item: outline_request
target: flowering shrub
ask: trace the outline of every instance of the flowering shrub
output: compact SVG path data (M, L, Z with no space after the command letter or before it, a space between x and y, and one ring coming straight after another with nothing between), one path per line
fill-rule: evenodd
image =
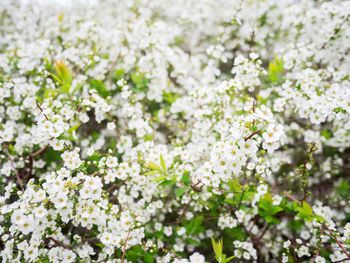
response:
M0 257L3 262L173 262L177 263L232 262L348 262L350 258L350 78L350 1L303 1L155 0L105 1L86 3L75 1L69 5L46 3L39 4L2 0L0 8L0 182Z

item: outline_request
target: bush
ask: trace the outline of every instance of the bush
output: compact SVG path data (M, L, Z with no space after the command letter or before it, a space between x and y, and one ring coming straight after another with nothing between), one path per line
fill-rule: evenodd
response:
M216 262L345 262L350 260L350 161L350 77L350 1L300 1L152 0L81 2L66 3L22 2L3 0L0 9L0 182L0 256L3 262L189 262L193 263Z

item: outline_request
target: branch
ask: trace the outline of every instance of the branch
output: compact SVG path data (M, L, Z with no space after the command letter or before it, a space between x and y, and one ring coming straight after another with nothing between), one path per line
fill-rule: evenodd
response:
M34 157L40 154L46 150L49 145L48 144L46 145L40 149L35 152L30 154L30 157Z
M31 178L32 174L33 167L33 163L34 157L40 154L46 150L49 145L48 144L46 145L40 149L35 152L31 153L29 156L29 171L25 178L26 179Z
M125 241L124 244L122 257L121 262L122 263L124 262L124 258L126 253L126 246L128 239L130 235L131 229L131 227L130 227ZM133 221L133 224L136 220L136 215Z
M22 192L24 192L24 188L22 182L20 178L17 170L12 159L7 147L4 143L3 146L5 150L6 154L7 154L10 161L11 165L14 170L15 173L18 181L20 185Z
M260 130L257 130L244 139L245 142L252 138L252 137L260 132Z
M307 158L306 158L303 166L302 177L304 181L304 177L306 172L306 166L307 164L310 160L311 159L310 156L314 150L314 148L316 144L317 143L313 143L307 155ZM303 197L302 201L305 201L307 196L307 187L305 186L303 190Z
M43 112L43 110L37 101L36 100L36 104L39 109L43 114L47 121L49 121L49 119L47 115Z
M301 204L301 202L297 200L288 193L285 193L285 196L289 198L289 199L298 203L299 204Z
M72 248L67 245L66 245L63 243L51 237L48 238L54 242L56 246L59 246L69 250L72 250Z
M331 229L325 224L323 224L325 228L329 231L333 238L335 239L339 246L341 248L348 258L350 261L350 257L349 255L343 246L340 242L336 237Z
M192 197L187 204L185 206L179 218L176 222L176 224L182 223L181 222L181 220L187 211L191 202L193 201Z
M321 237L324 231L324 225L323 223L322 228L320 234L320 243L317 250L316 254L312 262L313 263L317 262L316 261L316 259L319 255L319 253L322 243L322 237Z

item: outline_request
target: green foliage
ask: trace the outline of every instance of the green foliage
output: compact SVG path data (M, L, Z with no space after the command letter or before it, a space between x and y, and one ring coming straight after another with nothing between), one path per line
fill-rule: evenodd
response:
M189 221L184 223L184 226L186 230L186 234L189 236L194 236L205 231L205 229L202 225L201 227L204 217L205 216L198 216L196 217L195 217Z
M95 89L99 95L103 98L107 98L110 94L110 90L109 92L106 88L106 84L102 81L104 80L97 80L91 79L90 82L90 89Z
M58 62L57 60L55 63L55 67L56 75L51 73L50 74L61 86L61 88L64 93L68 93L70 89L70 85L72 80L72 73L63 61Z
M223 239L221 239L217 241L216 242L214 238L211 238L212 244L213 249L215 254L215 259L216 259L218 263L226 263L232 260L236 256L232 256L228 258L227 259L225 254L223 254Z
M131 80L134 85L133 89L131 90L134 92L144 92L147 88L147 84L149 83L149 79L145 77L145 73L142 73L137 71L137 72L131 74Z
M278 59L276 56L273 61L269 63L268 72L268 77L271 82L278 82L282 80L281 77L281 75L284 71L283 63L283 59Z
M180 197L181 196L185 193L187 189L183 187L179 188L176 190L176 197Z
M343 198L347 198L349 194L349 183L347 181L343 180L342 180L339 185L339 186L336 187L336 193Z
M283 208L279 206L275 205L273 205L273 201L271 196L268 192L267 194L265 194L264 198L261 198L259 202L259 215L263 217L267 223L273 223L278 224L281 222L276 218L273 216L279 212L283 211Z
M298 214L296 216L307 221L311 221L313 219L312 217L313 211L311 207L304 201L302 202L302 206L297 207L296 209L298 212Z

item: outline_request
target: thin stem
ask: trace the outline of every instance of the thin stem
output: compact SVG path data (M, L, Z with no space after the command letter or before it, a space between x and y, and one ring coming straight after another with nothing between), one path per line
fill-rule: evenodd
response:
M13 168L16 175L18 181L22 190L22 192L24 192L24 188L22 182L20 178L17 170L12 159L7 147L4 143L3 146L5 150L6 154L7 154L11 164L12 168Z
M252 138L252 137L260 132L260 130L257 130L244 139L245 142Z
M317 250L316 254L312 262L313 263L315 263L317 258L319 255L320 250L322 243L322 239L321 235L322 237L324 230L324 225L322 225L322 228L320 234L320 243Z
M336 237L331 229L325 224L323 224L325 228L329 231L333 238L335 239L339 246L341 248L348 258L350 261L350 257L349 255L343 246L340 242Z
M39 109L43 114L47 121L49 121L49 120L48 116L44 113L42 108L41 107L37 101L36 104Z
M130 235L131 229L131 228L130 226L128 233L124 244L122 257L121 262L122 263L124 262L124 258L126 253L126 246L128 239ZM133 224L136 220L136 215L133 221Z
M312 152L314 151L314 148L316 144L317 143L313 143L307 155L307 159L306 157L303 167L302 175L303 181L305 176L306 170L306 166L309 161L310 161ZM305 201L307 196L307 188L305 185L303 188L303 197L302 201Z

